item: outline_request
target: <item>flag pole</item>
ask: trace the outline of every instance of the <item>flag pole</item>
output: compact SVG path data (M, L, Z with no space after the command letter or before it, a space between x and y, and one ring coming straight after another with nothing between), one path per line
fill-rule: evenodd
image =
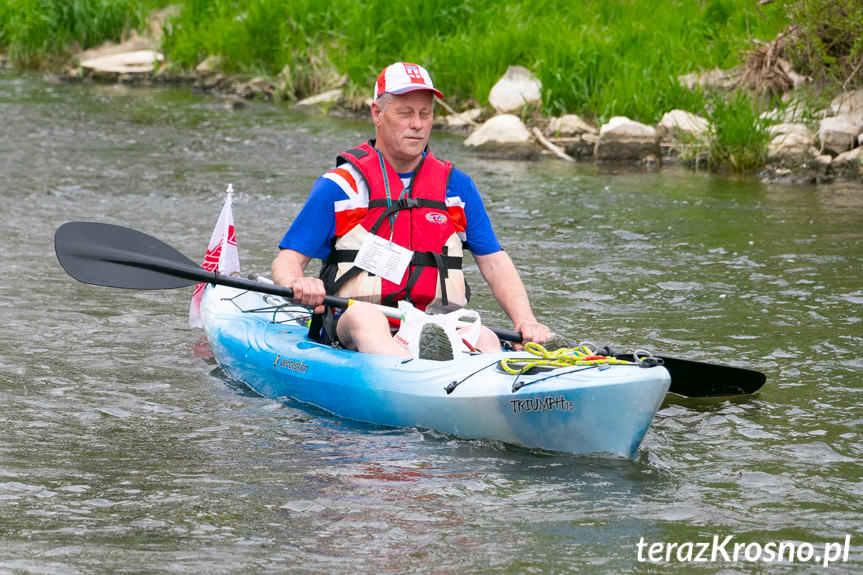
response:
M227 245L229 240L230 226L230 221L227 217L224 222L224 226L222 232L222 243L217 270L221 272L225 264L224 259L227 253ZM232 183L228 183L226 191L226 197L225 204L232 212L233 194L233 188Z

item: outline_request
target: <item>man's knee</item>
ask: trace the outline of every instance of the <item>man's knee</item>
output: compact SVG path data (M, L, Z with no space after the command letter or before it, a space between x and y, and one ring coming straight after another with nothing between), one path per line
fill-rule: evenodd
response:
M476 348L485 353L491 353L500 351L500 341L496 334L486 327L484 325L481 330L477 341Z
M341 317L340 322L345 320L352 325L366 325L370 322L375 323L386 323L386 318L380 310L375 305L365 302L355 302L345 310Z
M355 349L357 339L360 334L385 329L389 330L386 318L380 310L372 304L365 302L356 302L349 306L341 315L337 324L337 331L339 340L346 344L349 349Z

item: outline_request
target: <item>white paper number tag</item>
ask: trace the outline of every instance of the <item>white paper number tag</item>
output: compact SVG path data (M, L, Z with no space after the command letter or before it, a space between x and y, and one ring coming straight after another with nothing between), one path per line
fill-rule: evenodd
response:
M354 265L368 272L373 273L395 284L400 284L413 256L413 251L393 243L386 239L375 235L370 235L363 243L355 258Z

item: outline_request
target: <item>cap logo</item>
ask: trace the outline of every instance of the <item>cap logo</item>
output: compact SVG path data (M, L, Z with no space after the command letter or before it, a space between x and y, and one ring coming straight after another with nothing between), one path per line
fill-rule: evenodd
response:
M399 95L418 90L429 90L438 98L443 99L443 94L434 87L428 71L418 64L407 62L397 62L385 68L380 74L375 85L374 96L375 101L383 94L388 93Z
M418 66L414 64L405 64L405 70L408 77L412 83L425 84L425 81L420 71Z

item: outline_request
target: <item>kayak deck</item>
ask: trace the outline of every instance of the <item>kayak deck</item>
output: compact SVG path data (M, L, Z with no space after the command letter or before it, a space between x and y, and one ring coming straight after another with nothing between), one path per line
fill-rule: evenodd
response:
M290 398L316 406L342 417L388 426L431 429L461 438L495 440L526 447L573 453L611 453L633 458L670 385L670 376L663 367L644 368L633 364L598 366L573 366L527 375L509 375L499 368L500 358L525 356L527 352L504 352L489 354L465 354L447 362L364 354L326 346L306 338L308 309L286 304L281 298L219 286L208 286L201 305L205 331L216 359L227 375L242 382L261 395L272 399Z

